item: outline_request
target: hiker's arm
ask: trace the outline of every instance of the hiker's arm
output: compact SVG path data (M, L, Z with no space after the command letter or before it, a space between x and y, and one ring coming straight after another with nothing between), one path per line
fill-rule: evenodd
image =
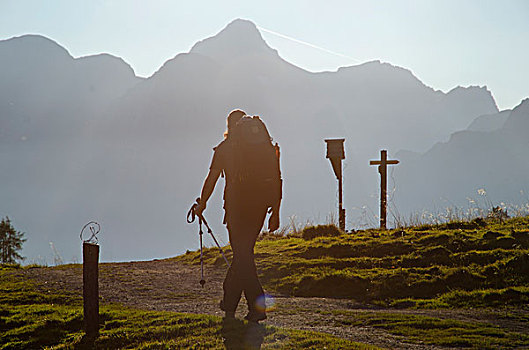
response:
M199 205L196 207L195 212L198 215L202 214L202 213L206 208L206 204L210 197L214 189L221 172L221 169L211 168L209 171L208 175L204 182L201 193Z

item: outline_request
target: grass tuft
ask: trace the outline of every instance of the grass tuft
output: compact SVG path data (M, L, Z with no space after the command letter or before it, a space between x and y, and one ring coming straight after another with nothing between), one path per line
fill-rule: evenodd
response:
M304 228L301 233L302 238L306 240L310 240L319 237L328 237L339 236L344 234L344 232L334 225L330 224L329 225L325 225L309 226Z

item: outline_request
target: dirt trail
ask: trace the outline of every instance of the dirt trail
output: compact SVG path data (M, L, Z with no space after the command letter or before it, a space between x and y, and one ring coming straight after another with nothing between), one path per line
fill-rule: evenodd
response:
M124 305L147 310L161 310L190 313L208 314L222 316L218 306L222 296L222 283L226 270L222 267L207 266L205 272L206 285L200 288L200 266L192 266L169 260L118 263L106 263L100 265L100 295L103 302L116 302ZM276 296L274 310L269 313L265 324L281 327L324 332L340 337L389 349L440 349L440 347L417 344L404 343L402 339L381 329L370 327L344 326L337 322L341 316L321 311L345 310L358 310L370 312L410 313L470 321L495 323L515 331L529 333L529 329L526 324L514 321L497 320L485 312L462 310L411 310L375 309L348 300L325 298L303 298ZM40 282L47 290L72 290L82 294L82 266L71 267L41 268L28 269L26 273L32 278ZM236 316L242 319L247 311L243 297Z

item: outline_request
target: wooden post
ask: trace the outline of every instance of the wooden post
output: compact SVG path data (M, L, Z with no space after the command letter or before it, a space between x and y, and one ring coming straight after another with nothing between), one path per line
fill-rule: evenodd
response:
M344 158L345 160L344 143L345 139L328 139L324 141L327 143L327 153L326 157L330 160L335 174L338 181L339 201L339 207L338 211L339 217L339 226L342 231L345 231L345 210L343 207L343 183L342 168L341 163Z
M90 337L95 337L99 335L99 304L98 281L98 269L99 249L99 245L85 242L83 242L83 290L84 312L84 322L86 335Z
M396 164L400 162L397 160L387 160L387 150L381 150L381 157L380 161L370 161L370 165L378 165L378 171L381 177L381 186L380 209L380 228L385 229L387 228L387 219L386 221L387 213L387 165Z
M340 176L339 181L339 226L341 230L345 232L345 210L343 207L343 180L342 176Z

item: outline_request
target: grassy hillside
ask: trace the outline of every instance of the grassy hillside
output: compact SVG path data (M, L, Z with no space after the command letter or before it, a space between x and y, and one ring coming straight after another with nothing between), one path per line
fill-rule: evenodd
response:
M330 226L310 227L294 236L265 235L257 242L256 253L260 274L268 292L294 296L317 296L353 299L362 303L361 308L348 301L340 307L326 307L330 299L310 311L305 299L293 304L282 304L274 313L304 317L309 314L316 327L320 321L339 327L367 330L374 337L381 332L391 335L406 344L444 346L484 349L529 347L529 217L511 219L503 223L478 219L470 222L457 222L434 226L413 227L399 230L368 230L345 234ZM187 348L193 349L220 348L236 349L257 345L264 349L294 349L319 348L362 349L371 347L319 333L252 325L238 320L227 322L216 316L177 313L164 311L148 311L115 304L102 304L101 309L101 336L94 340L86 339L82 330L82 305L78 287L69 292L52 288L45 277L38 282L28 279L29 272L46 275L50 271L72 270L70 274L56 274L56 276L80 275L79 265L35 269L0 265L0 349L52 348L57 349L116 349L127 348L150 349ZM140 264L103 264L101 270L118 280L118 273L133 274L146 267ZM199 252L189 252L165 262L178 261L196 265L200 263ZM205 249L206 263L220 266L225 263L216 249ZM164 261L152 262L151 272L158 263L162 275L166 268L185 268L180 263L165 267ZM159 286L160 280L151 286L146 279L146 293Z
M336 235L336 230L327 226L308 228L298 236L284 236L266 235L256 244L256 258L261 278L267 290L294 296L311 296L351 298L361 302L398 307L444 308L455 307L482 307L512 305L526 305L529 301L529 217L510 219L502 223L497 220L476 219L470 222L456 222L439 225L428 225L388 231L376 230L359 231L349 234ZM216 248L205 251L206 262L210 264L224 264ZM199 252L190 252L175 259L194 264L199 264Z
M82 311L82 301L77 293L53 291L42 285L38 285L26 278L22 268L0 265L0 349L130 349L230 349L253 348L262 344L262 349L375 349L372 347L333 337L326 334L293 330L250 324L238 320L224 321L219 317L156 311L147 311L123 307L119 305L102 305L100 309L100 337L94 340L84 338ZM75 268L67 265L63 268Z

